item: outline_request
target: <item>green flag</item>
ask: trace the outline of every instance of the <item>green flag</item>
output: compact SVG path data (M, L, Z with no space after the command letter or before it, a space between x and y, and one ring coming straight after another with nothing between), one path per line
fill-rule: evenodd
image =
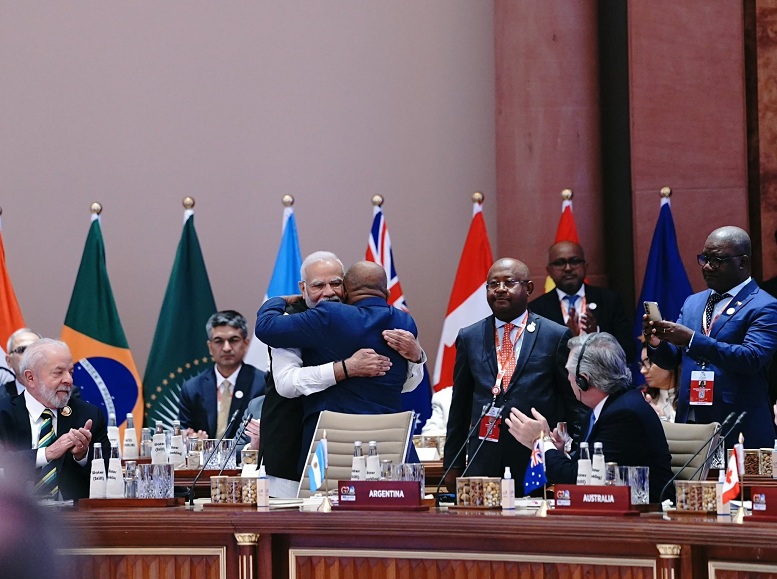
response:
M185 222L162 306L144 378L145 425L153 425L156 420L161 420L167 428L178 416L180 391L184 382L207 368L211 360L207 347L207 335L205 327L208 318L217 311L210 283L194 225L193 212Z
M140 392L140 379L123 330L115 303L106 267L105 252L99 217L93 214L74 288L60 339L68 344L75 362L73 380L80 387L82 398L100 407L106 415L115 414L120 425L124 422L127 414L132 412L136 422L143 419L143 401Z

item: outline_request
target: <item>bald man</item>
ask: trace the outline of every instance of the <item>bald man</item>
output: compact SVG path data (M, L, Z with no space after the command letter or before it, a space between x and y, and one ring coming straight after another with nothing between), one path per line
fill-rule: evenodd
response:
M631 324L626 315L621 297L613 291L585 283L587 272L587 264L583 249L579 244L568 241L563 241L550 246L548 254L547 273L555 283L555 289L536 298L529 303L530 311L568 327L572 336L606 331L616 337L630 363L635 360L636 350Z
M348 376L347 366L343 369L347 379L322 391L305 396L303 400L303 435L301 460L304 464L320 411L325 410L356 414L382 414L402 411L401 394L407 375L407 361L395 350L390 347L384 338L383 331L396 329L405 330L417 337L417 329L411 315L387 304L388 292L386 274L382 267L372 262L362 261L351 266L344 276L344 293L347 304L325 301L306 311L292 316L283 316L287 305L301 300L301 296L273 298L264 303L257 315L256 336L269 346L277 348L301 348L305 366L322 364L334 360L342 362L361 348L370 348L389 359L391 363L385 374L373 377Z

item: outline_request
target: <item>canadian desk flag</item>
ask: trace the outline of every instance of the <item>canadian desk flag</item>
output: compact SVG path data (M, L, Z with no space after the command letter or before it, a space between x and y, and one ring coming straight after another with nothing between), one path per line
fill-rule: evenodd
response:
M448 305L435 364L433 388L436 392L453 385L453 372L456 352L455 343L459 330L476 322L490 315L491 311L487 303L485 285L489 269L493 263L493 258L482 212L482 194L476 193L473 197L473 215L456 275Z
M742 452L742 444L736 444L733 448L729 457L722 494L722 502L725 504L736 498L739 494L740 486L738 473L739 469L738 462L738 453Z

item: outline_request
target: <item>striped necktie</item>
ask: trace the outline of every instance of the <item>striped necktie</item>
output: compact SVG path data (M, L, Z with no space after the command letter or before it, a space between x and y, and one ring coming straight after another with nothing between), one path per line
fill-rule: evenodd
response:
M59 490L58 486L57 477L56 465L55 461L50 461L41 468L41 477L34 489L34 493L39 496L54 498L58 495ZM41 426L38 448L46 448L57 439L53 429L53 412L49 409L45 409L41 415L44 420Z

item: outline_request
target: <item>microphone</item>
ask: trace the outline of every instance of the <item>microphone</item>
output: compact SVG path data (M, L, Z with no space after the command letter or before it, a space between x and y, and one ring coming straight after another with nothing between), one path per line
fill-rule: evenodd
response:
M719 435L722 430L734 417L735 413L731 412L724 420L714 431L713 433L666 483L659 494L658 503L661 504L664 494L669 487L693 460L695 458L700 454L715 437ZM711 451L708 456L702 464L702 468L712 454L715 452ZM698 471L698 470L690 476L688 480L692 479ZM739 422L737 421L734 426Z
M728 435L734 430L745 417L748 411L743 411L738 417L735 422L724 435L720 437L714 449L712 449L708 456L702 464L692 474L690 478L691 479L702 470L705 465L709 460L713 458L715 453L717 452L721 445L725 444L725 440Z
M494 396L490 403L483 406L483 410L475 423L468 432L463 443L454 457L449 466L445 471L438 484L435 492L436 502L436 506L440 506L440 491L443 483L459 457L468 444L470 438L475 431L479 426L483 418L490 410L494 405L496 401L496 396Z
M190 507L194 505L195 486L200 477L206 468L206 467L210 461L204 461L192 482L192 484L187 494ZM239 413L239 409L236 409L232 415L223 433L217 442L216 448L219 448L226 434L231 428Z
M226 457L222 457L222 465L217 476L221 475L227 463L234 453L235 453L237 445L241 438L248 424L253 417L250 412L243 420L236 433L233 444L230 447L229 453Z

